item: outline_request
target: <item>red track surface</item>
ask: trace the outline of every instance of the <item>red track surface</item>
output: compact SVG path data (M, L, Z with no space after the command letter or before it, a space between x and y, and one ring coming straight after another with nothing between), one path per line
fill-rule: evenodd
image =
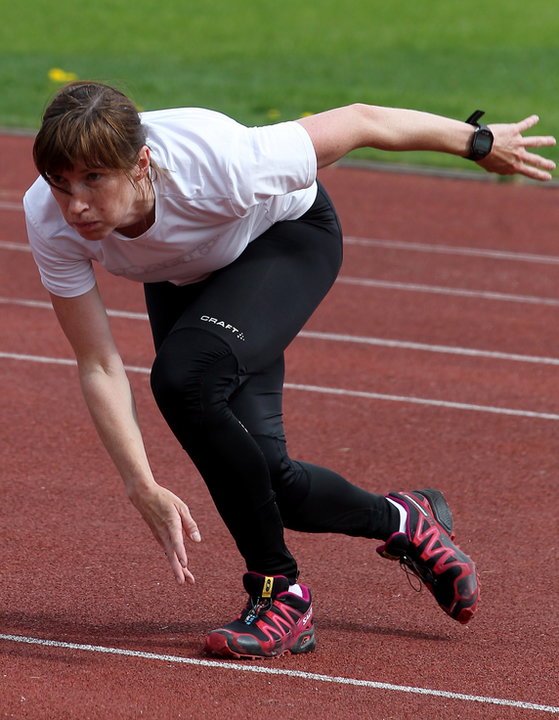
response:
M559 712L557 690L557 433L559 429L559 253L557 249L558 189L334 168L321 176L338 205L348 240L342 278L289 351L286 419L292 455L329 465L372 491L431 485L443 489L454 510L458 541L479 563L483 590L480 611L469 627L459 626L441 613L428 593L415 594L396 565L379 559L370 540L288 534L316 600L317 652L263 663L214 663L201 653L205 633L240 610L242 565L201 483L157 414L143 372L131 372L150 454L159 479L188 500L205 540L189 552L197 587L178 589L158 548L126 499L111 465L95 437L78 392L74 368L51 360L72 357L49 309L26 244L20 195L34 177L28 137L1 138L0 239L2 330L2 566L0 621L0 717L41 719L302 718L306 720L536 718ZM150 366L151 344L145 320L114 317L114 329L126 363L141 369ZM108 308L142 313L141 287L99 273ZM317 332L358 337L368 341L315 337ZM424 344L424 348L387 346L386 340ZM474 254L460 248L500 251L514 256ZM296 387L304 385L347 391L335 394ZM354 239L384 240L386 244L359 244ZM444 403L411 402L413 398Z

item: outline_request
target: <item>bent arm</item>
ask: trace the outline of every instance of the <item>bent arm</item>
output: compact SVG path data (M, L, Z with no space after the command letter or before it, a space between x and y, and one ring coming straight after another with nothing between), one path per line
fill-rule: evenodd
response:
M115 344L105 309L97 288L95 286L90 292L75 298L63 298L51 295L51 300L59 322L75 353L82 392L94 424L101 439L123 480L130 499L146 521L155 537L164 548L178 583L195 580L189 570L183 538L183 530L194 542L199 540L198 529L187 507L181 500L155 481L147 456L137 416L133 394L122 361Z
M389 151L429 151L445 153L466 157L469 153L473 127L467 123L437 115L420 111L360 104L355 104L302 118L297 121L308 131L314 146L319 168L332 164L354 149L366 147ZM555 165L552 161L527 151L526 147L538 147L555 145L555 137L523 137L522 133L538 122L537 116L532 116L518 123L494 125L490 126L495 138L492 152L479 164L487 170L504 174L520 173L539 180L548 180Z

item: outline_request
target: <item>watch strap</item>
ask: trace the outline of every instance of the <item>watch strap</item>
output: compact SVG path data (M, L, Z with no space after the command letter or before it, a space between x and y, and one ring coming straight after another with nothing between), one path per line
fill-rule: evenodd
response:
M479 126L478 120L485 114L485 112L481 110L476 110L471 114L465 122L472 125L477 126Z

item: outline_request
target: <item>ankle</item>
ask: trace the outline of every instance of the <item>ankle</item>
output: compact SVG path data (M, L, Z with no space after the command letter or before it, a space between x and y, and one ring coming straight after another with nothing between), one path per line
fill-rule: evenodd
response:
M396 501L390 498L386 498L387 502L392 506L398 511L398 515L391 534L395 532L405 533L407 525L408 513L404 506Z

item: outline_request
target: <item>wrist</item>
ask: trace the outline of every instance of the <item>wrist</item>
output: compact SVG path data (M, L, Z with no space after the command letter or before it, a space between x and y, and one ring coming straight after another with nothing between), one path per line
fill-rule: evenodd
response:
M477 162L485 158L492 150L494 138L492 132L487 125L479 123L479 119L483 116L484 112L480 110L476 110L465 122L474 127L473 133L470 137L469 145L466 158Z
M156 481L152 477L138 476L130 477L123 478L125 489L128 497L132 502L136 499L144 496L153 490L157 485Z

